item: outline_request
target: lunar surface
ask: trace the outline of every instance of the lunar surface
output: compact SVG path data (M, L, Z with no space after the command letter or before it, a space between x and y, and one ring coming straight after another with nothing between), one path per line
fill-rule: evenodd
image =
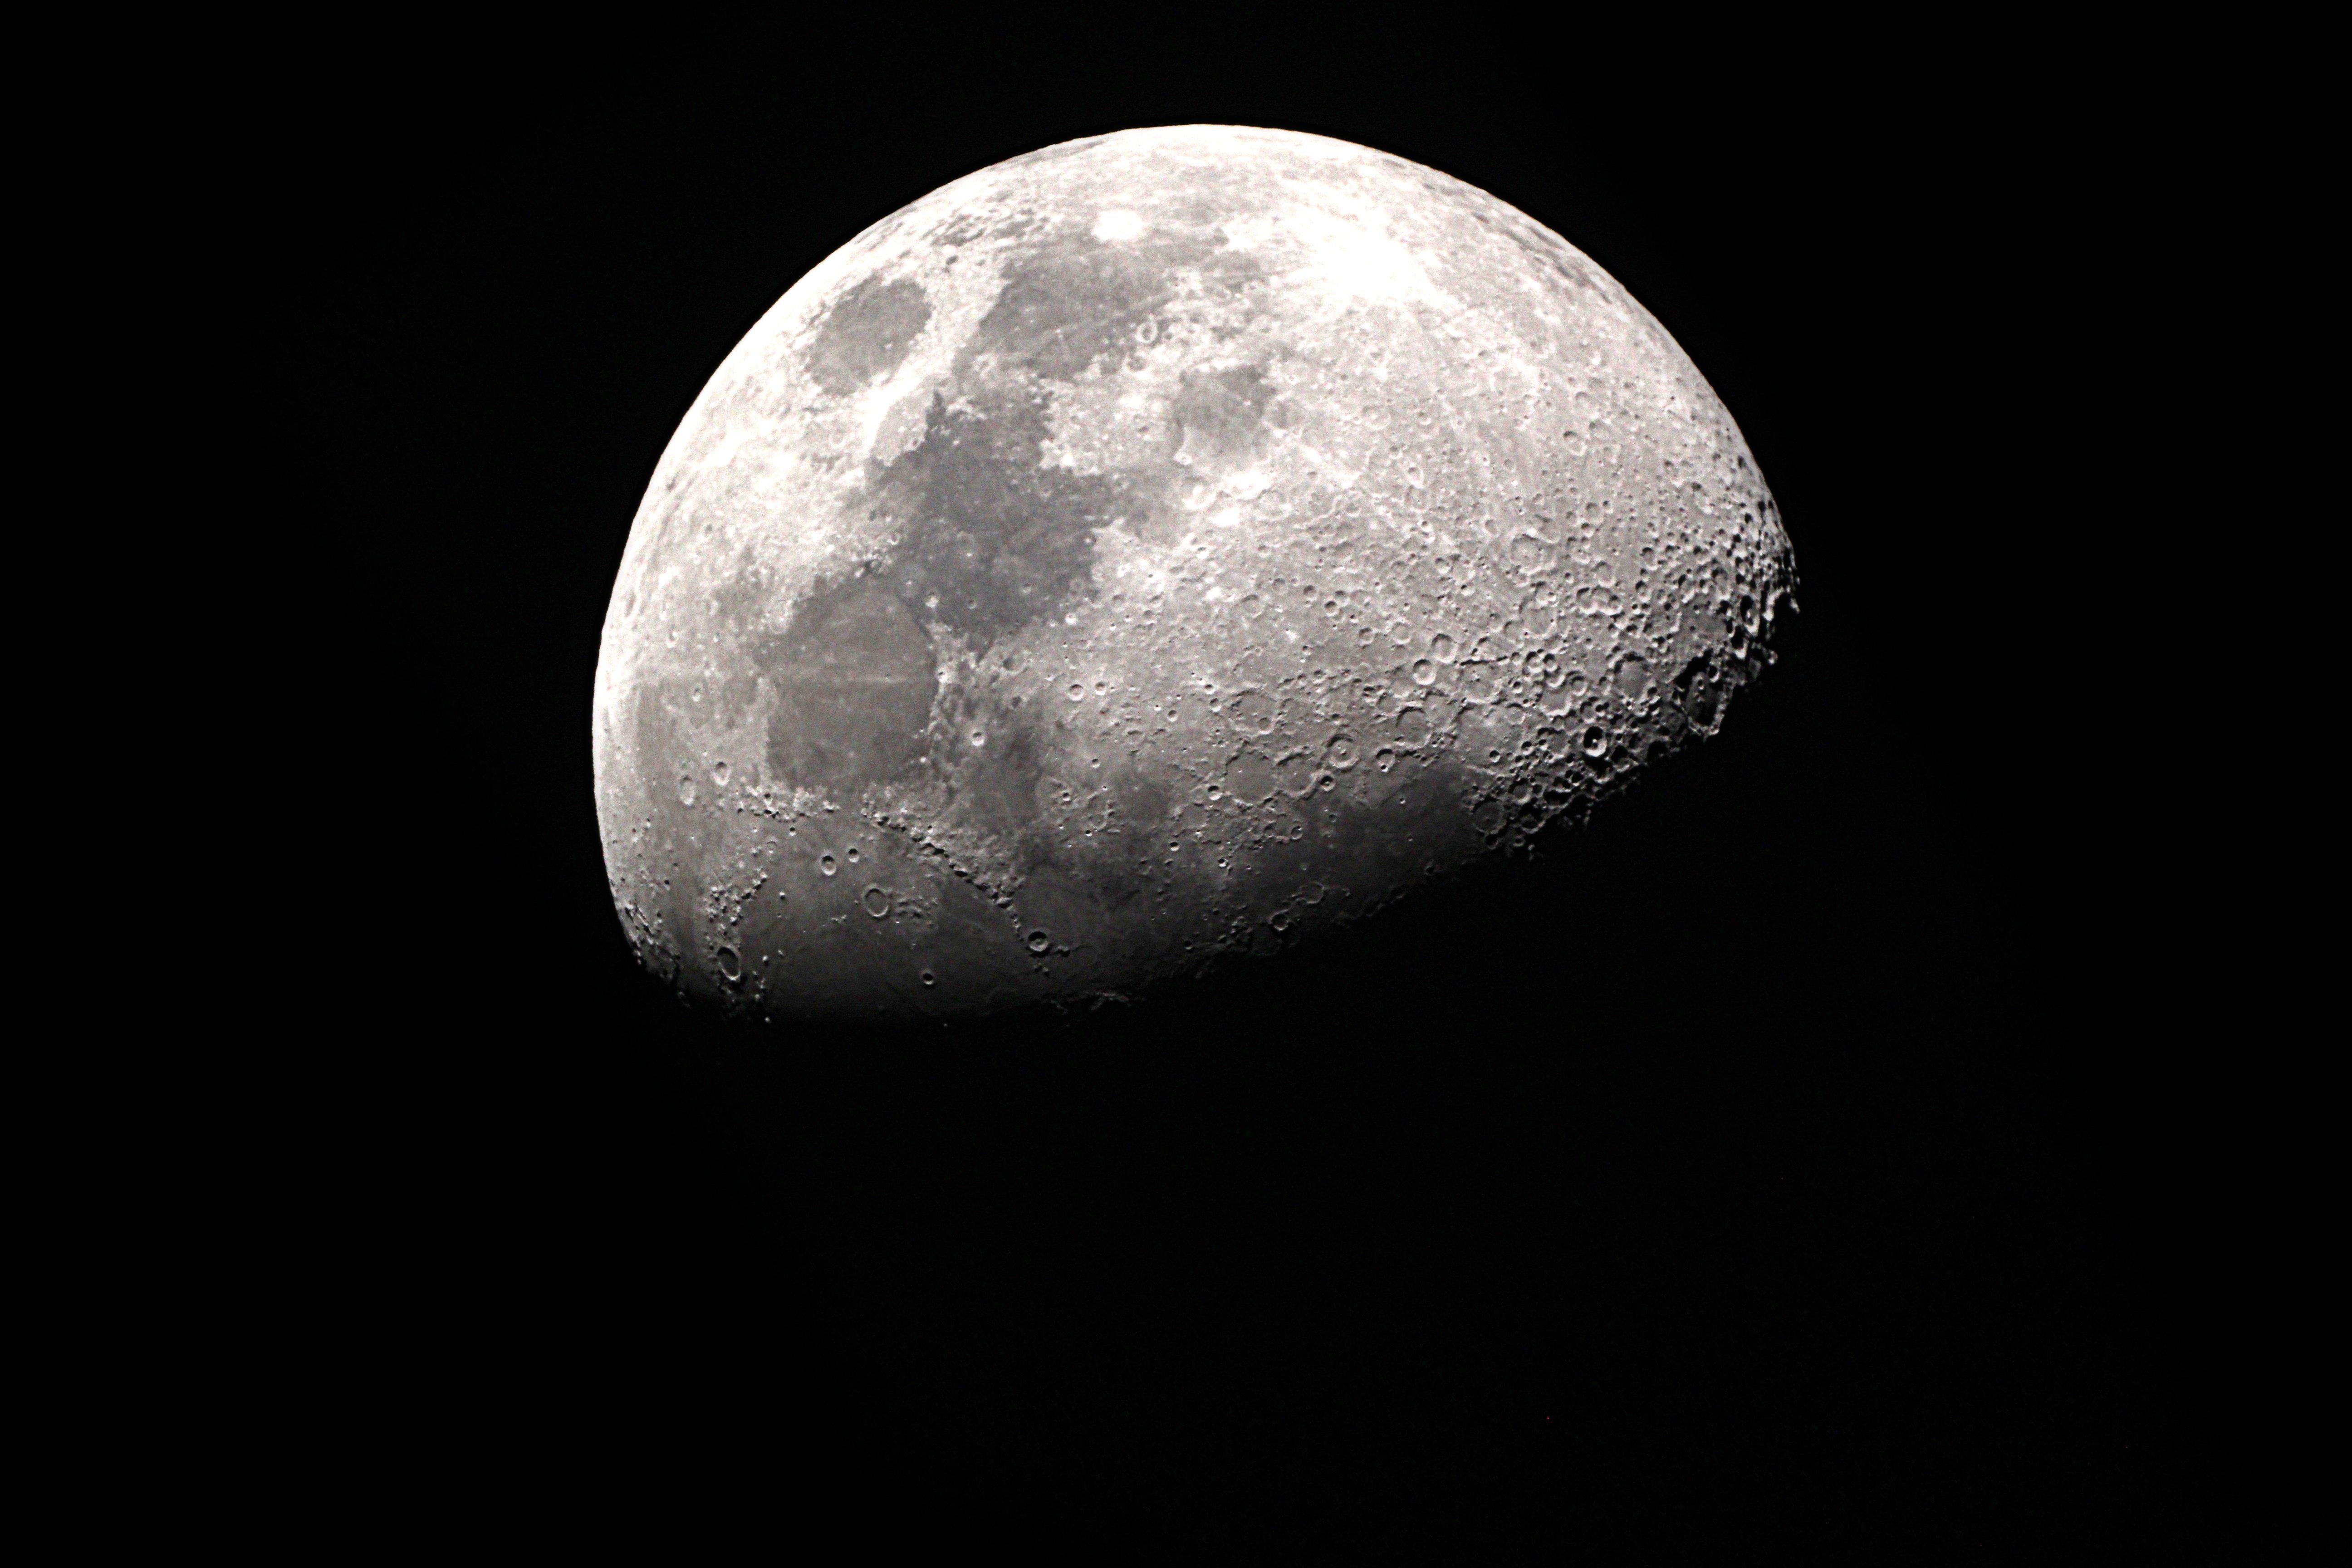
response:
M1727 412L1666 331L1591 259L1504 202L1434 171L1343 142L1266 130L1200 126L1135 131L1051 147L960 179L872 226L798 281L726 358L670 441L636 516L604 628L593 715L596 805L615 906L642 962L693 996L776 1017L916 1018L1129 996L1232 953L1274 952L1582 815L1661 755L1719 727L1731 696L1760 671L1795 581L1790 546L1757 465Z

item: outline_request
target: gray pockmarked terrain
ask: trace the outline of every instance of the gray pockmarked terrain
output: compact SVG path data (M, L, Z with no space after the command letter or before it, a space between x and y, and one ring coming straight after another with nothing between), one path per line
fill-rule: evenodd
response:
M596 799L614 899L642 961L693 994L782 1016L913 1017L1126 994L1230 952L1270 951L1578 815L1660 754L1718 726L1730 695L1761 668L1794 569L1772 500L1732 419L1675 342L1617 283L1562 239L1495 198L1433 171L1348 143L1269 130L1198 126L1130 132L1049 148L961 179L871 227L799 281L725 360L671 439L636 517L604 626L593 714Z

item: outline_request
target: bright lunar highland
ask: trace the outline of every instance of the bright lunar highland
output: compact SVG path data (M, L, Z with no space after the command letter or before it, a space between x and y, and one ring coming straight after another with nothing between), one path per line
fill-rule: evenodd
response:
M1794 584L1792 552L1761 475L1730 416L1673 338L1614 280L1560 237L1491 195L1429 169L1339 141L1259 129L1193 126L1134 131L1051 147L962 178L870 227L797 282L725 359L667 446L635 521L604 628L593 715L596 804L613 895L641 961L691 994L778 1017L919 1018L1129 995L1231 952L1274 951L1574 817L1666 752L1717 728L1732 693L1759 672Z

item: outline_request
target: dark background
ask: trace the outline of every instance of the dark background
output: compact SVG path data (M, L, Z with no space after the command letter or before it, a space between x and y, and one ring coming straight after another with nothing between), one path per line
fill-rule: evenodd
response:
M371 715L337 795L336 887L372 907L325 1033L266 1061L293 1150L272 1204L306 1251L308 1359L288 1416L384 1528L754 1524L776 1544L1087 1547L1106 1560L1979 1559L2084 1552L2192 1558L2220 1504L2206 1276L2219 1227L2182 1121L2198 1093L2138 1004L2166 982L2149 921L2109 758L2126 720L2103 673L2117 500L2081 462L2103 396L2140 372L2116 346L2109 226L2146 151L2124 126L2074 123L2062 83L1939 39L1905 45L1902 69L1835 69L1799 40L1530 47L1427 15L1286 39L1234 20L1169 18L1163 33L774 27L593 50L408 38L241 97L221 196L245 223L274 384L260 427L282 526L336 584L312 632ZM661 447L721 355L802 272L874 220L971 169L1078 134L1195 120L1281 126L1370 143L1493 191L1592 255L1673 331L1741 423L1795 539L1802 613L1722 734L1528 863L1494 868L1326 945L1125 1010L907 1037L718 1026L638 979L607 897L590 800L588 710L600 626L632 514Z

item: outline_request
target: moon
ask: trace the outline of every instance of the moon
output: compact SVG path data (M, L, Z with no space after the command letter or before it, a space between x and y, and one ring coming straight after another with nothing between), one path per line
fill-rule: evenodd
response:
M798 281L722 362L667 445L635 517L604 626L592 714L595 801L614 901L640 962L692 997L766 1017L912 1020L1129 997L1234 954L1276 952L1585 815L1663 755L1719 728L1731 696L1760 672L1795 584L1792 549L1756 461L1722 403L1664 329L1593 261L1507 204L1435 171L1341 141L1265 129L1193 126L1129 131L1047 148L961 178L873 226Z

